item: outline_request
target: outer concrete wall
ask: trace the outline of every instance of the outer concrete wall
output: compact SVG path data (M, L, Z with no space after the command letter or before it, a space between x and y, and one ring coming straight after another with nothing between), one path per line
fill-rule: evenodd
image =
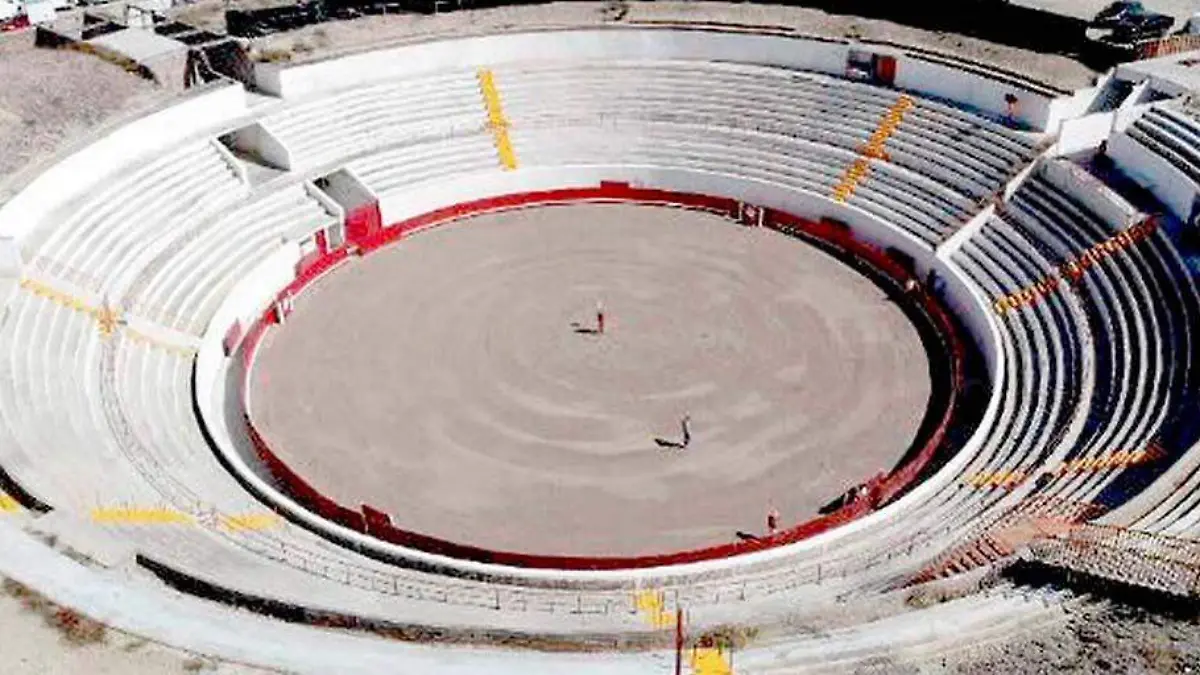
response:
M655 28L583 29L497 35L407 45L288 68L266 65L258 68L258 87L287 98L298 98L326 91L355 87L408 74L455 68L465 69L534 59L572 59L586 61L609 59L669 59L719 61L787 67L844 77L850 49L872 51L872 46L809 38L699 30ZM1091 100L1086 94L1060 99L1051 94L1026 88L1021 83L961 69L963 64L945 63L902 53L897 60L896 86L931 96L952 100L994 116L1003 116L1007 112L1006 94L1015 94L1019 100L1016 118L1021 122L1040 131L1055 125L1065 117L1083 112ZM895 48L879 48L880 53L896 54Z
M0 209L0 237L11 237L20 240L40 224L58 207L82 196L95 189L114 174L148 154L207 129L215 128L247 113L245 92L241 85L228 85L191 97L175 105L132 122L111 132L52 166L30 183Z

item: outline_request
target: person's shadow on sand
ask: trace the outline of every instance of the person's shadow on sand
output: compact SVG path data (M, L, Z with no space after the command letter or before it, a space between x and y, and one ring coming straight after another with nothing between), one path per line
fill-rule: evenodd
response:
M666 439L657 436L653 441L661 448L682 449L686 446L682 443Z
M572 322L571 325L573 332L577 334L594 335L600 332L594 327L587 327L578 322Z

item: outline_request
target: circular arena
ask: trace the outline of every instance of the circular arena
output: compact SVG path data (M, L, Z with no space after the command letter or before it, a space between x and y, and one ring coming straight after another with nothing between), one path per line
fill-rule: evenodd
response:
M1195 597L1199 579L1195 333L1200 317L1194 207L1200 192L1200 123L1171 67L1190 52L1122 65L1081 90L1065 90L1021 74L915 47L809 35L777 26L604 18L605 24L452 31L289 64L255 63L241 82L220 78L101 132L39 164L1 207L0 575L73 622L94 622L236 668L291 672L766 673L931 670L1063 626L1098 587L1147 594L1164 602Z
M929 395L929 370L919 336L902 311L870 281L818 249L766 228L747 229L713 214L661 207L588 204L480 215L419 235L318 282L297 299L285 328L271 333L257 352L251 395L254 422L282 459L323 493L342 503L367 503L403 518L406 528L488 548L545 554L633 556L722 544L738 531L760 533L770 503L782 515L809 516L865 476L897 463L916 436ZM686 448L679 427L683 415L692 416ZM596 325L596 302L606 315L603 334Z

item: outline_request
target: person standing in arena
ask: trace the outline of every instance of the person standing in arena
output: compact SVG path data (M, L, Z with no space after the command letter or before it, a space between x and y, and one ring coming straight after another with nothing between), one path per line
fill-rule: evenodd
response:
M690 426L690 414L685 413L681 420L682 442L682 447L685 448L690 444L691 437Z
M597 333L601 335L605 334L605 314L603 305L601 301L597 301L596 306L596 319Z
M767 513L766 520L768 536L772 536L777 533L778 526L778 522L780 515L777 509L773 505L769 505L769 509Z

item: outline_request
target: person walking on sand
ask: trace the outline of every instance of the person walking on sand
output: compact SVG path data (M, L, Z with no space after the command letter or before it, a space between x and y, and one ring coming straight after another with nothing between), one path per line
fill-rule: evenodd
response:
M601 301L597 301L596 306L596 319L597 333L601 335L605 334L605 314L603 305Z
M682 448L687 448L690 443L691 438L690 423L690 414L685 413L681 420L682 444Z

